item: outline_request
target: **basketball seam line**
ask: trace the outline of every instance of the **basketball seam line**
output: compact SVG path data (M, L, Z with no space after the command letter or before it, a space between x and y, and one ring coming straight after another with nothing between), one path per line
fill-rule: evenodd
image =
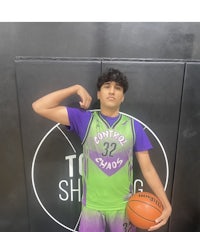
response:
M149 203L148 202L144 202L139 200L130 200L130 202L136 201L134 202L140 202L150 206L157 210L160 214L161 213L163 212L157 208Z
M142 218L147 221L154 222L155 224L155 220L151 220L146 218L143 216L139 214L131 208L130 207L129 205L128 208L138 216Z
M145 202L138 200L130 200L130 202L140 202L148 205L152 207L158 211L160 213L162 213L162 211L157 208L156 207L152 205L147 202Z

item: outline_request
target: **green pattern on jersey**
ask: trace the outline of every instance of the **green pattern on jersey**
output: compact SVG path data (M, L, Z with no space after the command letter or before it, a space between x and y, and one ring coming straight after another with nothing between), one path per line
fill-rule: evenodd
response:
M84 156L83 161L83 204L87 207L99 210L111 210L122 209L124 208L128 198L132 192L133 186L133 149L135 136L133 119L127 116L121 114L116 122L110 127L106 121L101 116L100 112L93 112L92 118L88 126L87 134L83 142L83 152Z

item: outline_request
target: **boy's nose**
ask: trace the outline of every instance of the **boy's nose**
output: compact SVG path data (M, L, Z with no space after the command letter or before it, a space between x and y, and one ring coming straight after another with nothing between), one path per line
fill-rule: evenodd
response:
M109 90L111 90L109 92L113 94L114 92L114 86L111 86Z

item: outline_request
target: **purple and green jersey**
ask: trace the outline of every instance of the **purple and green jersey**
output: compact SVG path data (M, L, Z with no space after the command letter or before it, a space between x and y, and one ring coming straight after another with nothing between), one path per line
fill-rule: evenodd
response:
M82 201L83 205L89 208L97 210L117 210L124 209L128 199L133 192L133 152L136 152L148 150L152 148L152 146L140 123L128 116L120 113L117 117L106 117L101 114L100 111L86 111L74 108L67 108L70 124L70 130L75 131L79 136L82 142L83 146L83 197Z

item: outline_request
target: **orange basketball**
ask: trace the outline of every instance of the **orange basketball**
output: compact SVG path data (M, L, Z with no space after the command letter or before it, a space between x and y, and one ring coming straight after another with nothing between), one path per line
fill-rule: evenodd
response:
M156 219L162 214L163 208L161 201L154 194L147 192L138 192L129 198L126 209L127 216L131 223L135 226L141 229L147 229L150 227L155 225L155 219Z

